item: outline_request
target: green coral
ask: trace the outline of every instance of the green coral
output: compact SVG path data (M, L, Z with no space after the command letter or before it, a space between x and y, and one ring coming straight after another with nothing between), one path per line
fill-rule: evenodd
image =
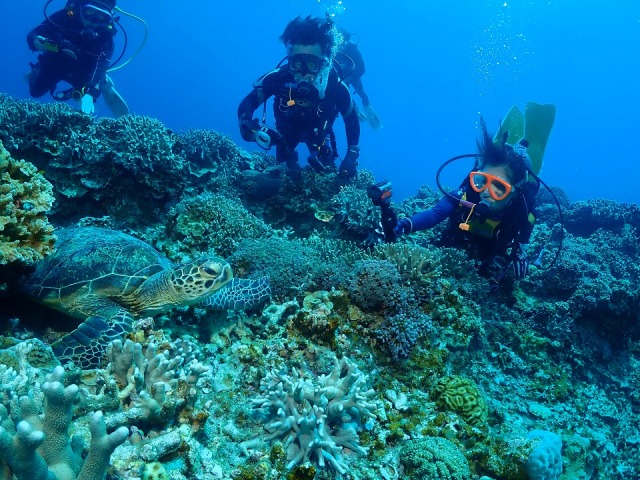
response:
M488 414L486 402L484 398L476 385L469 379L457 376L448 376L439 380L432 391L432 396L439 407L443 409L453 411L460 415L468 424L473 425L481 424L486 422Z
M400 458L405 468L405 473L409 479L424 480L466 480L470 478L470 472L468 463L465 457L451 441L438 437L426 437L421 439L409 440L402 448Z
M34 165L23 160L14 160L0 141L0 265L18 261L29 264L41 259L51 253L55 239L53 232L53 227L49 222L46 214L51 208L54 201L52 185L39 173Z
M260 219L247 211L239 200L218 194L206 193L198 196L186 198L170 211L167 229L170 238L179 241L190 252L197 251L205 253L212 250L218 255L226 257L235 252L239 243L245 239L261 239L273 236L273 230Z

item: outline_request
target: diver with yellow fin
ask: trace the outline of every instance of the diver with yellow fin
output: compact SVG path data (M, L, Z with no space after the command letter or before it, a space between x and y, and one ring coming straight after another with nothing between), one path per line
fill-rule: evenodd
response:
M407 218L396 219L394 215L383 215L384 241L394 241L403 235L433 227L446 219L450 219L450 225L440 242L442 246L453 246L466 248L474 259L479 273L490 278L497 287L510 269L516 279L523 279L529 272L528 245L535 221L534 200L541 184L548 188L538 176L542 163L545 147L555 119L555 105L538 105L530 101L526 106L524 114L516 106L511 109L495 136L488 134L485 121L481 119L482 136L478 144L479 153L459 155L445 162L437 171L436 182L445 196L433 207ZM475 165L456 192L448 192L443 189L439 179L441 171L452 162L467 158L474 158ZM559 248L552 264L558 259ZM395 225L384 225L391 222Z

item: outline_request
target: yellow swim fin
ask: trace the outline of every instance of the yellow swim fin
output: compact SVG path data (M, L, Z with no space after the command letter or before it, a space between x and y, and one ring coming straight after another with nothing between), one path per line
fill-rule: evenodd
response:
M507 115L502 122L498 131L493 138L494 143L502 144L505 131L507 134L507 144L515 145L524 137L524 115L518 106L512 106Z
M555 104L539 104L532 102L528 102L525 108L524 131L524 138L528 143L527 151L532 163L532 170L536 175L540 173L543 165L543 157L548 139L555 120L556 108Z

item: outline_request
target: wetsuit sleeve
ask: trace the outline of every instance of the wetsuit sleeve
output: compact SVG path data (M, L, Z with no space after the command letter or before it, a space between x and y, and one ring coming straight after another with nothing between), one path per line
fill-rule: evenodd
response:
M360 124L356 108L355 107L348 88L345 84L341 82L338 87L337 106L345 124L345 132L348 146L356 146L359 144L360 130Z
M55 43L64 40L64 29L68 27L70 23L69 19L64 11L57 11L48 17L52 20L46 20L29 32L27 36L27 41L29 48L33 51L37 51L34 45L34 41L37 36L43 37ZM62 29L55 26L60 25Z
M266 75L255 84L253 90L243 99L239 105L237 115L239 121L247 120L251 120L256 109L269 98L275 94L275 89L274 85L275 79L275 73L271 72Z
M367 94L364 89L361 77L358 77L351 80L351 84L353 87L355 92L362 100L363 105L366 107L370 105L370 100Z
M433 227L451 216L455 211L457 207L457 202L447 196L438 201L438 203L430 209L417 213L410 218L412 225L411 231L415 231L429 229ZM455 195L460 195L456 193Z

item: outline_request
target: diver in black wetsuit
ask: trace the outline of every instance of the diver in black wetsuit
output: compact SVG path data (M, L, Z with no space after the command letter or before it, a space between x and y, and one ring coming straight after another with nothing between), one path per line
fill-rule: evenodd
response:
M85 113L93 113L95 102L102 92L109 97L107 103L117 116L128 113L128 107L116 91L112 81L106 74L114 51L115 21L113 16L116 0L69 0L64 8L53 13L28 34L27 41L31 50L40 52L37 62L31 65L32 69L29 78L29 87L31 96L40 97L48 92L57 100L65 101L72 98L80 102L80 109ZM63 91L55 91L60 81L68 82L72 87Z
M362 78L366 72L366 68L364 59L357 45L353 40L353 35L341 27L340 32L343 39L339 52L336 56L336 60L340 67L340 71L341 77L344 83L353 88L354 92L359 96L362 102L363 112L358 112L360 119L369 122L373 129L378 129L382 127L382 123L378 115L373 108L369 97L364 88Z
M247 141L255 141L265 148L275 144L277 161L286 163L289 173L295 177L299 176L300 168L296 146L300 143L305 143L309 150L308 164L317 171L324 172L335 170L335 160L338 156L333 126L339 113L344 119L348 148L338 170L340 175L348 180L356 176L358 163L360 127L357 113L348 88L339 78L332 65L332 55L335 44L333 23L323 19L308 17L297 17L288 24L280 38L287 49L287 63L266 74L256 82L253 89L241 102L238 109L238 116L242 138ZM260 125L258 119L253 118L254 111L262 104L266 102L272 95L274 98L274 112L277 132ZM269 135L263 135L268 129Z

